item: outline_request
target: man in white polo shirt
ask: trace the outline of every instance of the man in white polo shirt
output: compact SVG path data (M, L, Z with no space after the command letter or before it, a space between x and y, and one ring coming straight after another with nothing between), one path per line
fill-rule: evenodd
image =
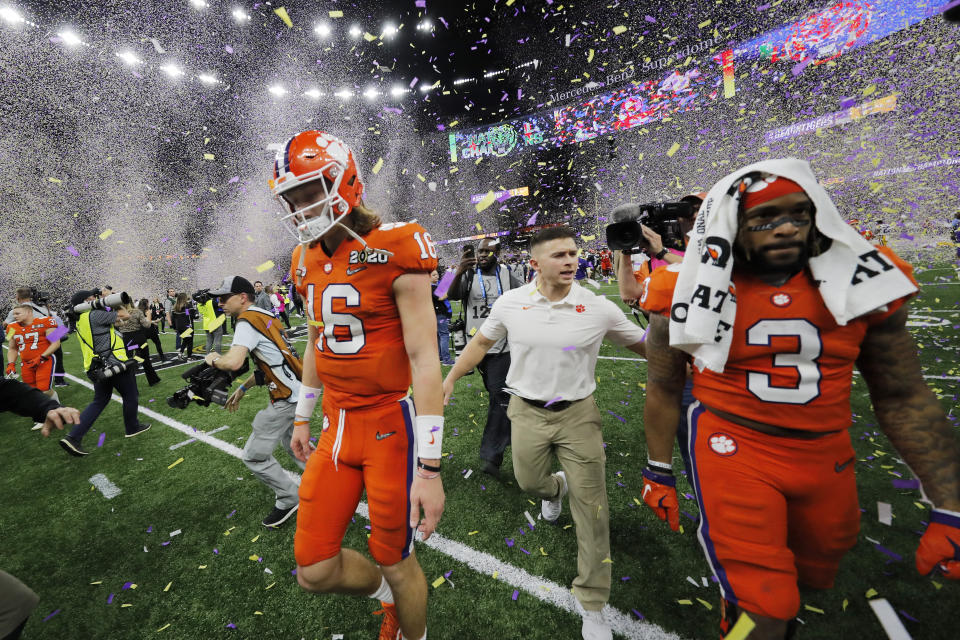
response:
M449 401L456 381L477 365L489 348L506 336L513 354L506 380L511 397L507 413L512 423L512 457L515 476L521 489L542 498L541 515L546 522L556 522L562 509L561 499L568 493L578 541L578 576L573 582L574 593L584 610L582 633L585 640L611 639L611 630L601 612L609 597L611 581L609 524L601 418L593 398L597 357L603 337L644 355L643 332L614 303L583 288L574 282L579 258L575 232L568 227L551 227L538 232L530 241L531 265L538 273L535 281L504 293L494 304L488 318L475 334L444 381L445 402ZM563 470L551 474L551 452L555 452Z

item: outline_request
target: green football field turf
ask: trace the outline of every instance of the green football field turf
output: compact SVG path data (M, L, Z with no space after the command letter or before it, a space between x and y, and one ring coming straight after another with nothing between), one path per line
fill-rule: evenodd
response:
M378 629L377 604L366 598L310 595L300 590L292 573L294 523L268 531L259 522L272 509L273 496L235 457L199 441L170 450L189 436L143 414L154 429L134 439L124 439L119 402L111 402L83 442L92 455L81 459L68 457L55 441L30 430L31 420L3 414L0 447L3 508L0 512L0 567L29 584L42 598L25 629L24 638L68 639L181 638L375 638ZM631 352L604 344L599 361L597 401L603 415L611 518L613 575L612 606L635 621L640 614L651 625L633 627L634 637L663 637L667 631L689 639L718 637L718 592L695 535L696 502L682 496L690 489L680 480L683 533L674 533L639 504L645 453L642 417L646 366ZM856 451L862 522L859 543L843 562L834 590L803 593L799 638L883 638L883 633L867 602L875 594L889 600L914 638L957 638L954 614L960 604L960 584L917 575L912 558L928 512L915 490L893 488L892 480L913 477L876 426L863 382L855 376L851 433ZM462 378L446 414L444 477L447 505L437 533L489 558L552 582L557 590L567 589L576 572L576 540L566 504L560 527L528 526L524 511L537 518L540 502L518 491L508 457L500 482L478 473L477 453L488 401L478 374ZM544 601L488 571L470 565L422 543L416 549L429 584L447 578L430 590L428 625L430 638L579 639L580 620L574 613ZM926 374L948 412L958 404L960 284L952 268L921 271L922 296L912 304L916 336ZM203 432L230 425L211 437L242 448L254 414L268 402L263 388L249 392L234 415L218 407L171 410L164 400L182 385L183 366L161 371L162 382L151 389L140 375L140 405ZM62 403L82 409L92 399L92 390L75 382L59 391ZM347 532L345 546L364 550L368 522L358 514ZM84 380L75 336L65 344L67 372ZM108 501L89 481L102 473L123 492ZM877 501L890 503L894 517L891 527L878 522ZM279 449L278 458L289 470L297 469ZM613 295L617 286L607 284L600 292ZM161 339L172 351L173 334Z

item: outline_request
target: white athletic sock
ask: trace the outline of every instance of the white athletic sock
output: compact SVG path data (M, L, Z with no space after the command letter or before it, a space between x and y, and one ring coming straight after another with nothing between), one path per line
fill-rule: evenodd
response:
M60 401L58 395L59 394L55 391L54 390L51 396L53 399L59 403Z
M376 591L369 595L370 598L382 601L387 604L394 604L394 600L391 588L384 577L382 576L380 585Z
M426 640L427 636L426 627L423 636L418 640ZM414 640L412 639L408 639L405 635L401 633L401 638L404 640Z

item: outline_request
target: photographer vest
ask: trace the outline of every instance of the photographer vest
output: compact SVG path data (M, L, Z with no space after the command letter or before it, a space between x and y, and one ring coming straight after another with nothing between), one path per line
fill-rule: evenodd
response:
M207 332L211 332L222 326L226 319L226 315L217 315L213 303L213 299L209 299L202 304L198 305L198 310L202 317L203 330Z
M100 357L93 350L94 339L90 321L90 311L82 313L76 322L76 331L80 341L81 351L83 358L83 364L85 372L90 369L94 357ZM113 326L109 328L110 338L110 344L114 357L121 361L127 361L127 356L126 349L121 338L117 335Z
M281 331L282 324L271 314L249 309L237 316L237 321L246 320L259 333L275 344L283 356L287 366L291 369L298 380L302 380L302 364L289 345ZM267 382L272 402L290 397L292 392L274 373L270 365L254 357L255 363Z

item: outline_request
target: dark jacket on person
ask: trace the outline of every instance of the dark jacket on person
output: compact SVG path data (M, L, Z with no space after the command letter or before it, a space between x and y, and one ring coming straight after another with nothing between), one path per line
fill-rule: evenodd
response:
M49 411L61 407L59 403L41 392L19 381L0 377L0 410L14 413L18 415L31 418L36 422L44 422Z

